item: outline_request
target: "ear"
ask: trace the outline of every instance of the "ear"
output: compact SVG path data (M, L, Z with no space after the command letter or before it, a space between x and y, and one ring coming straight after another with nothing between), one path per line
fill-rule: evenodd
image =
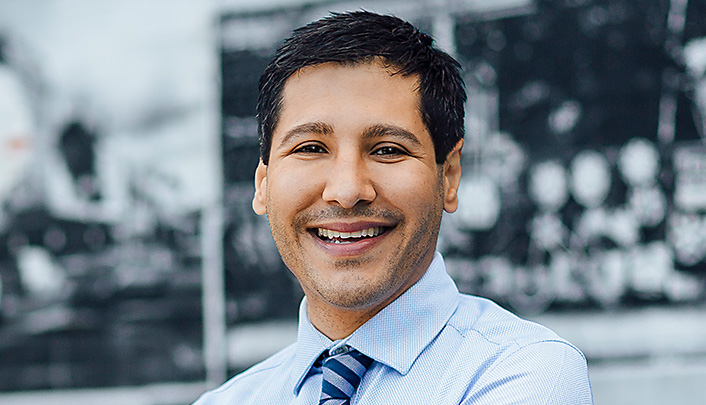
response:
M255 172L255 191L252 204L253 209L257 215L262 215L266 214L266 204L267 182L267 166L260 160Z
M461 152L464 142L462 138L458 142L447 156L446 160L444 163L443 182L444 186L444 210L450 213L455 212L458 206L458 199L457 192L459 187L461 175Z

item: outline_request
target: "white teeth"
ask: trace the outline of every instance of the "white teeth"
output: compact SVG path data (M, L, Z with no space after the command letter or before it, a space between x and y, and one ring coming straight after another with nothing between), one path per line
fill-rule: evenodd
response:
M373 227L367 229L351 232L343 232L326 229L322 228L318 228L318 235L323 238L334 239L338 238L343 239L355 238L368 237L373 237L379 235L381 231L381 227Z

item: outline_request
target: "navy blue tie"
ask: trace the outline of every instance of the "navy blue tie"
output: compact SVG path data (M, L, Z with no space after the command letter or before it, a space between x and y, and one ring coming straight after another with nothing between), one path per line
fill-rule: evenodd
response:
M322 365L323 377L322 391L319 405L348 405L364 374L374 361L358 351L347 346L344 346L332 352L330 357L325 358Z

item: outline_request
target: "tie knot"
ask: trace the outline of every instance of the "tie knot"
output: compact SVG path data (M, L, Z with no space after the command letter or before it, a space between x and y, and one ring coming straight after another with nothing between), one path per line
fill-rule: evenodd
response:
M364 374L374 361L358 351L347 346L343 346L330 352L330 356L324 359L322 366L323 377L322 392L319 404L334 405L348 405Z

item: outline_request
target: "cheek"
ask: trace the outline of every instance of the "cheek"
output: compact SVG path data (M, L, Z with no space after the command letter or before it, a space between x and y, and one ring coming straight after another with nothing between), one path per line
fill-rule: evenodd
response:
M268 206L282 213L301 209L303 205L311 204L311 202L321 196L321 182L317 177L314 171L309 171L295 170L286 167L279 168L274 176L270 176L268 180L268 190L267 194Z
M378 195L390 201L394 201L398 205L415 209L419 207L429 207L429 204L435 200L441 198L443 189L440 185L438 177L435 170L432 174L428 170L421 170L415 167L410 167L402 170L391 170L376 174Z

